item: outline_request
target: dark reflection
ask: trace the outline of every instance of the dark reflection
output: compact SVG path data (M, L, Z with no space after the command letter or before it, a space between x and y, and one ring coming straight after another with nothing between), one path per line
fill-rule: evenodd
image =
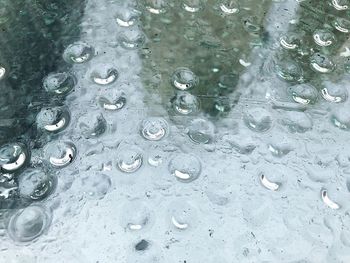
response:
M42 86L42 80L48 73L59 70L65 70L66 65L62 59L62 54L65 47L79 37L80 31L79 25L84 9L84 0L59 1L55 0L0 0L0 66L6 69L5 77L0 82L0 143L4 143L26 132L33 123L35 115L42 106L50 103L47 95Z

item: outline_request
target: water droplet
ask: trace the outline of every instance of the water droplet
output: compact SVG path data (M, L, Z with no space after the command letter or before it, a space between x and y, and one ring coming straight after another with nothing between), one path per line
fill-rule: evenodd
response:
M156 167L160 166L163 162L162 153L157 151L152 153L151 154L148 159L148 162L151 166Z
M43 150L45 158L50 164L51 165L56 168L62 168L67 166L73 162L76 157L77 153L77 150L75 146L72 142L64 141L54 141L49 143L45 146Z
M220 6L219 5L221 11L225 14L235 14L239 12L239 6L237 0L223 0L225 1L221 1Z
M337 16L333 22L333 26L339 31L343 33L349 33L350 31L350 21L344 18L338 17Z
M302 81L303 77L303 72L300 66L294 61L290 59L280 59L275 65L275 69L278 76L284 80L291 82L298 82Z
M229 74L228 74L220 76L218 86L220 90L220 93L228 94L233 92L238 84L239 76L238 74L231 73Z
M192 88L196 86L198 82L198 78L197 77L190 69L183 67L179 68L177 68L174 72L171 79L171 82L174 87L180 90L187 90Z
M24 209L17 211L10 219L8 226L8 233L11 238L16 241L21 242L28 242L40 236L48 227L51 222L51 218L47 211L43 207L34 205L36 206L30 206Z
M187 115L194 114L198 112L200 107L200 103L197 97L187 92L181 92L176 95L172 100L173 109L178 113L182 115Z
M36 123L38 128L45 130L49 132L57 133L64 130L69 124L70 122L70 114L69 110L65 107L54 107L52 108L43 108L38 114L36 118Z
M95 138L100 136L106 132L107 128L107 123L105 119L102 114L97 113L92 116L91 114L87 115L84 116L79 119L79 123L78 126L81 132L86 139Z
M38 169L29 168L23 172L18 176L18 186L19 192L21 196L27 199L34 200L41 200L45 198L52 193L56 184L56 180L53 176L49 175L47 171L42 170Z
M315 87L309 84L301 84L299 85L295 85L289 88L288 90L290 94L291 94L294 101L296 102L304 105L313 104L317 101L318 95L318 93Z
M296 50L300 45L300 43L301 41L299 36L295 34L287 34L289 35L285 35L281 37L280 38L280 44L284 49L291 50Z
M125 27L129 27L134 26L137 22L139 17L137 12L136 11L131 9L122 8L118 10L116 16L115 16L117 24L120 26Z
M57 95L65 95L72 91L76 84L76 80L74 76L68 73L52 73L45 77L43 81L43 85L46 91L52 94Z
M257 20L258 20L257 17L253 16L249 16L243 19L243 26L246 32L247 31L248 33L255 34L260 33L261 29L262 29L260 25Z
M284 114L284 118L281 121L282 124L287 127L290 132L293 133L303 133L312 129L313 124L311 119L310 119L306 113L302 112L288 112Z
M176 179L180 181L181 182L188 183L193 181L197 179L199 176L201 172L201 163L197 157L191 154L189 154L181 153L172 158L169 164L169 170L172 175L176 177Z
M190 123L188 134L191 140L197 143L201 143L205 144L209 143L213 140L215 131L215 126L210 122L204 119L195 119Z
M93 47L85 43L81 42L77 42L77 43L72 44L67 47L63 54L63 58L66 62L71 63L79 63L77 64L83 63L88 61L94 56L94 52L95 52Z
M112 66L108 64L98 64L94 66L92 72L91 70L90 76L93 82L99 85L107 85L111 84L116 81L119 75L118 71Z
M347 105L340 108L337 108L331 115L331 122L337 127L344 130L350 130L350 112L349 105Z
M336 66L332 60L325 55L319 53L315 53L310 59L311 68L316 72L319 73L327 73L332 72L335 68Z
M6 69L2 66L0 66L0 80L3 79L6 73Z
M168 123L163 118L159 118L151 117L153 118L148 118L142 121L140 125L140 134L146 139L152 141L157 141L162 139L168 133L169 129Z
M197 212L195 208L186 201L184 200L179 200L171 203L170 202L169 208L169 212L170 222L173 228L174 228L181 231L188 230L195 227L197 223Z
M336 10L340 11L347 10L349 8L349 4L348 0L331 0L332 5Z
M260 108L250 108L252 109L248 109L243 118L244 122L248 128L256 132L264 132L270 129L272 125L272 119L271 115L266 109Z
M323 201L326 205L332 209L336 210L340 209L340 205L336 203L329 198L328 193L326 189L321 189L321 197Z
M108 176L104 174L100 174L93 172L82 178L82 188L84 192L87 196L89 198L99 199L103 199L109 190L112 184L111 180Z
M127 230L132 231L137 231L144 230L150 227L151 227L153 220L153 214L150 210L143 202L139 201L130 201L123 205L122 210L121 208L120 220L121 226Z
M2 169L6 172L12 173L17 171L21 168L25 166L29 161L30 157L28 149L24 144L20 143L7 143L9 144L2 145L0 148L0 165Z
M114 111L121 110L126 104L126 100L127 102L126 96L124 92L114 91L112 91L112 93L108 98L104 96L100 97L98 101L101 107L106 110L109 111Z
M325 82L325 87L321 90L321 94L324 99L329 102L337 103L341 103L346 101L348 97L348 93L344 85L340 84L341 83L337 84L329 82Z
M318 29L320 30L316 30L313 35L313 38L316 44L320 46L325 47L332 45L336 40L335 35L331 32L327 30L323 29Z
M273 191L277 191L279 189L280 185L281 184L277 183L267 180L269 179L263 174L265 173L261 173L259 177L260 177L260 180L263 186L268 189Z
M183 0L182 3L182 8L188 12L193 13L200 11L203 7L203 4L201 0Z
M142 165L143 161L143 157L141 149L137 147L129 145L124 145L117 149L119 150L118 151L117 162L117 167L123 172L128 173L132 173L137 171Z
M167 1L163 0L155 0L157 1L151 0L146 0L146 4L145 7L150 13L155 14L162 14L166 13L168 6L168 5Z
M137 30L131 30L126 33L122 33L119 37L118 40L121 46L125 49L132 50L137 49L142 47L145 42L146 39L144 34L141 32Z

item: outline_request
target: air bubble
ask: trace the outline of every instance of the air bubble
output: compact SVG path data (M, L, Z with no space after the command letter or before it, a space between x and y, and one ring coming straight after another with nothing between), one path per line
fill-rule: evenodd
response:
M169 170L170 172L178 181L186 183L192 182L198 178L201 172L201 163L197 157L191 154L179 153L181 154L179 154L172 158L169 164Z
M91 80L95 83L99 85L107 85L111 84L116 81L119 75L118 71L112 66L108 64L98 64L93 67L94 69L91 71L90 76Z
M313 55L310 60L311 67L315 72L320 73L328 73L333 72L336 66L332 60L325 55L318 53L317 53Z
M43 81L43 85L46 91L52 94L57 95L65 95L69 93L69 92L73 90L76 84L76 80L74 76L68 73L52 73L45 77Z
M142 165L143 161L143 157L141 149L135 146L130 146L123 145L122 147L118 148L117 163L117 167L123 172L128 173L132 173L137 171Z
M79 119L79 123L78 126L82 134L86 139L95 138L96 138L102 135L106 132L107 128L107 123L105 119L102 114L97 114L90 115L92 114L86 115L84 116Z
M191 123L189 127L188 135L190 139L196 143L197 143L207 144L213 141L215 130L215 126L210 122L204 119L194 119Z
M200 103L197 97L187 92L182 92L177 94L175 98L173 98L171 102L172 102L173 109L178 113L182 115L187 115L194 114L198 112L200 107Z
M48 132L57 133L62 131L69 125L70 121L70 114L69 110L65 107L54 107L50 108L43 108L38 114L36 118L36 121L37 127Z
M288 90L292 97L294 101L300 104L304 105L313 104L317 101L318 95L318 93L315 87L309 84L299 84L301 85L296 85L289 88Z
M75 146L72 142L66 141L53 141L46 145L43 150L45 158L50 165L55 168L62 168L67 166L73 162L76 157L77 154L77 150Z
M55 178L46 171L38 169L29 168L23 172L18 176L18 187L20 195L25 198L34 201L41 200L45 198L53 192L56 183Z
M10 173L16 172L17 171L26 165L29 161L30 155L29 157L29 152L25 144L19 143L7 143L9 144L2 145L0 148L0 165L3 171Z
M196 86L198 82L198 78L197 77L190 69L183 67L182 67L175 70L171 78L171 82L174 87L180 90L188 90Z
M43 234L43 232L47 229L51 222L51 218L47 211L43 207L34 205L36 206L30 206L24 209L17 211L10 219L8 226L8 233L11 238L16 241L21 242L28 242L33 240Z
M141 122L140 127L140 134L146 139L152 141L158 141L165 137L169 131L169 127L167 121L162 118L151 117L146 119Z
M271 128L272 124L272 118L270 113L266 110L262 108L250 108L252 109L248 109L243 118L244 122L248 128L256 132L265 132L269 130Z
M64 52L63 55L64 60L69 63L77 63L79 64L84 63L88 61L94 56L94 52L95 52L93 47L85 43L81 42L77 42L68 46Z
M313 35L313 38L316 44L320 46L325 47L332 45L335 41L335 35L331 32L327 30L323 29L319 29L321 30L316 30Z
M122 33L119 37L118 40L121 46L125 49L132 50L137 49L142 47L145 42L146 39L144 34L136 30L131 30L126 33Z

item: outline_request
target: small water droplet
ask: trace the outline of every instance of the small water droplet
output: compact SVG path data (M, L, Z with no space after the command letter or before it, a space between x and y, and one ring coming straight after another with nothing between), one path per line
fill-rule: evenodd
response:
M202 1L200 0L183 0L182 3L182 8L188 12L193 13L195 13L201 10L204 6Z
M168 4L166 0L146 0L145 9L149 11L149 12L153 14L157 14L157 15L166 13L168 6Z
M321 94L324 99L329 102L337 103L341 103L346 101L348 97L348 93L344 85L340 84L342 83L337 84L329 82L325 82L325 87L321 89Z
M119 26L124 27L129 27L134 26L137 22L139 17L137 12L135 10L131 9L128 9L122 8L118 10L115 16L116 21Z
M85 43L81 42L77 42L70 45L66 48L63 54L63 58L66 62L71 63L75 63L79 64L84 63L88 61L94 56L94 52L95 52L93 47Z
M137 147L129 145L130 146L124 145L118 148L117 163L117 167L123 172L128 173L132 173L137 171L142 165L143 161L143 157L141 149Z
M310 84L301 84L299 85L295 85L289 88L288 90L290 94L291 94L294 101L296 102L304 105L313 104L317 101L318 95L318 93L315 87Z
M187 115L194 114L198 112L200 107L200 103L197 97L187 92L181 92L176 95L172 100L173 109L174 109L176 113L178 113L182 115Z
M145 42L146 39L144 34L141 32L137 30L131 30L126 33L122 33L118 38L118 40L121 46L125 49L132 50L137 49L142 47Z
M51 108L43 108L38 114L36 118L36 123L38 128L42 129L49 132L56 133L63 131L69 124L70 122L70 114L69 110L65 107L53 107Z
M124 204L121 210L120 219L121 226L127 230L132 231L139 231L144 230L150 227L151 227L153 219L153 214L150 210L143 202L139 201L128 201L128 202Z
M339 11L347 10L349 7L349 1L347 0L331 0L331 3L334 8Z
M1 66L0 67L0 80L4 78L6 73L6 71L5 67Z
M333 22L333 26L340 32L345 33L349 33L350 31L350 21L344 18L338 17L337 16Z
M112 66L108 64L98 64L94 66L93 69L90 74L90 78L91 78L93 82L99 85L107 85L111 84L116 81L119 75L118 71Z
M73 162L76 157L77 153L77 150L75 146L72 142L66 141L54 141L49 143L45 146L43 150L45 158L50 164L52 166L56 168L62 168L67 166Z
M210 122L204 119L195 119L190 123L188 134L191 140L197 143L201 143L205 144L209 143L213 140L215 131L215 126Z
M303 133L312 129L313 124L311 119L310 119L306 113L302 112L286 112L283 118L280 122L285 126L286 126L291 133Z
M331 32L327 30L323 29L318 29L320 30L316 30L313 34L313 38L316 44L320 46L325 47L332 45L336 40L335 35Z
M328 57L325 55L319 53L315 53L310 59L311 68L316 72L319 73L328 73L334 71L334 70L336 66L332 60Z
M169 130L169 127L167 121L162 118L151 117L146 119L141 122L140 127L140 134L146 139L152 141L156 141L160 140L166 136Z
M196 86L198 82L198 78L197 77L190 69L183 67L179 68L177 68L174 72L171 78L171 82L174 87L180 90L188 90Z
M97 113L92 115L91 114L83 116L79 119L78 126L81 132L86 139L95 138L100 136L106 132L107 128L107 123L105 119L102 114Z
M275 70L278 76L282 79L291 82L298 82L302 81L303 77L303 72L301 67L294 61L286 58L287 59L280 59L275 65Z
M108 111L114 111L121 110L126 104L126 100L127 102L126 96L124 92L120 92L116 91L118 92L112 92L112 94L110 96L111 98L103 96L99 98L98 102L102 108Z
M76 80L74 76L68 73L52 73L45 77L43 81L43 85L46 91L52 94L57 95L65 95L69 93L69 92L73 90L76 84Z
M0 147L0 165L1 167L5 172L12 173L17 171L23 167L29 162L30 156L28 148L24 144L20 143L7 143L9 144L5 144Z
M260 108L250 108L252 109L248 109L245 113L243 118L244 122L248 128L256 132L265 132L271 128L272 124L272 119L271 115L266 109Z
M223 2L222 0L219 6L221 11L225 14L232 15L230 14L235 14L239 12L239 6L237 0L224 0Z
M325 189L321 189L321 197L323 201L326 205L332 209L336 210L340 209L340 205L330 199L328 195L328 191Z
M98 174L94 173L88 173L88 175L83 177L82 180L82 186L81 186L84 192L88 198L99 199L103 199L109 190L112 184L111 180L108 175L102 174Z
M188 230L195 227L197 223L197 212L195 208L186 201L181 199L182 200L173 201L169 206L169 212L170 222L171 226L177 230L182 231Z
M193 181L196 180L199 176L201 172L201 163L197 157L191 154L180 153L172 158L169 164L169 170L172 175L176 177L175 178L181 182L188 183Z
M337 108L331 115L331 122L337 127L343 130L350 130L350 112L349 105L347 105L340 108Z

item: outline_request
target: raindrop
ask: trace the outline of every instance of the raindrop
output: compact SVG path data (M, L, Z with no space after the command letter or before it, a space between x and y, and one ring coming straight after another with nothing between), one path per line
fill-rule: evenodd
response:
M173 157L169 163L169 170L172 175L176 177L175 178L181 182L188 183L193 181L197 179L199 176L201 172L201 163L197 157L191 154L180 153L174 157Z
M110 188L112 183L108 175L102 174L90 173L89 175L83 178L82 179L82 188L85 194L90 198L99 199L103 199L104 197L107 193Z
M331 0L332 5L336 10L340 11L347 10L349 8L349 4L348 0Z
M17 211L10 219L8 226L8 233L11 238L16 241L21 242L28 242L40 236L47 229L49 225L51 220L50 216L43 207L34 205L36 206L30 206L24 209Z
M45 198L53 192L56 182L54 177L48 174L48 172L43 170L30 168L21 173L18 177L18 186L19 192L21 196L27 199L34 200L41 200Z
M193 13L200 11L203 7L203 4L201 0L183 0L182 3L182 8L188 12Z
M150 13L155 14L164 14L167 10L168 5L166 0L146 0L146 5L145 7Z
M333 201L329 198L328 193L326 189L322 189L321 192L321 197L323 201L326 205L332 209L336 210L340 209L340 205Z
M138 20L138 14L135 10L131 10L123 8L118 10L116 15L115 18L118 25L122 27L130 27L136 24Z
M173 109L178 113L182 115L188 115L197 113L199 111L200 105L199 101L197 97L187 92L181 92L176 95L172 100Z
M295 85L289 88L288 90L290 94L291 94L294 101L296 102L304 105L313 104L317 101L318 95L318 93L315 87L310 84L298 84L300 85Z
M268 189L273 191L277 191L279 189L280 185L281 184L277 183L267 180L269 179L262 173L260 176L260 180L263 186Z
M198 79L196 75L189 69L184 67L180 67L182 68L177 68L174 72L171 78L171 82L174 87L180 90L186 90L190 89L194 87L198 84Z
M141 167L143 162L143 158L142 151L137 147L128 145L130 146L123 145L122 147L118 148L117 163L117 167L123 172L127 173L131 173L135 172Z
M221 1L220 6L219 6L221 11L225 14L235 14L239 12L239 6L237 0L224 0L226 1Z
M105 119L102 114L97 113L92 116L90 115L92 114L86 115L84 116L79 119L79 123L78 126L81 132L86 139L95 138L100 136L106 132L107 128L107 123Z
M325 86L321 91L321 94L324 99L329 102L337 103L341 103L346 101L348 96L348 93L346 89L343 85L336 84L328 82L327 83L326 81Z
M30 158L28 149L27 149L26 145L25 145L21 143L7 143L9 144L2 145L0 148L0 165L3 170L4 171L10 173L16 172L26 164L29 162L29 158Z
M220 90L220 92L226 93L230 93L234 91L238 83L239 77L239 75L238 74L230 73L232 74L228 74L220 76L218 86Z
M184 200L179 200L171 203L170 202L169 208L169 212L170 222L173 228L174 228L181 231L188 230L195 227L197 223L197 213L195 208L186 201Z
M91 71L90 76L93 82L99 85L107 85L111 84L116 81L119 75L118 71L112 66L108 64L99 64L95 65L93 70Z
M215 126L210 122L204 119L194 119L191 123L189 127L188 135L192 141L196 142L197 143L201 143L205 144L210 143L213 139L215 130Z
M349 105L336 109L331 115L331 122L337 127L343 130L350 130L350 114Z
M140 134L146 139L152 141L158 141L165 137L169 131L169 127L167 121L162 118L151 117L146 119L141 122L140 127Z
M306 113L302 112L287 112L284 116L284 117L281 121L282 124L287 127L290 132L293 133L303 133L312 129L313 124L311 119L308 117Z
M280 45L285 49L289 50L293 50L297 49L300 45L300 43L301 41L299 36L295 34L287 34L289 35L285 35L281 37L280 38Z
M124 49L133 50L142 47L145 42L145 35L139 31L135 30L130 30L129 32L123 33L119 36L118 40L120 44Z
M93 47L85 43L81 42L77 42L68 46L64 52L63 55L64 60L69 63L79 63L77 64L83 63L88 61L94 56L94 52L95 52Z
M104 97L105 96L100 97L98 101L101 107L106 110L109 111L115 111L120 110L125 106L126 102L126 97L125 93L121 92L117 92L117 93L112 94L111 99Z
M335 35L331 32L327 30L323 29L318 29L320 30L316 30L313 35L313 38L316 44L320 46L325 47L332 45L335 41Z
M0 80L3 79L6 73L6 69L2 66L0 66Z
M253 16L249 16L243 19L243 26L245 30L249 33L256 34L260 32L261 30L261 26L259 25L257 17Z
M350 21L346 19L340 17L336 17L333 23L334 27L339 31L343 33L349 33L350 31Z
M76 84L76 80L74 76L68 73L52 73L45 77L43 81L43 85L46 91L52 94L57 95L65 95L72 91Z
M161 153L159 152L155 152L153 153L149 156L148 161L149 165L154 166L152 167L157 167L161 165L163 163L163 159Z
M45 159L50 163L50 165L56 168L62 168L67 166L73 162L76 157L77 153L77 150L75 146L72 142L64 141L53 141L46 145L43 150L44 152Z
M311 68L316 72L319 73L327 73L332 72L335 68L336 66L332 60L325 55L319 53L315 53L310 59Z
M123 205L123 206L121 210L120 222L122 227L130 231L137 231L144 230L152 225L153 214L150 210L143 202L139 201L130 201Z
M43 108L38 114L36 118L37 127L46 131L54 133L57 133L63 130L69 125L70 121L70 114L69 110L65 107L54 107L50 108Z
M250 108L252 109L248 109L245 113L243 117L244 122L248 128L256 132L264 132L270 129L272 125L272 119L271 115L266 109L260 108Z
M275 69L278 76L284 80L291 82L298 82L302 81L303 77L303 72L300 66L295 61L288 59L280 59L275 65Z

